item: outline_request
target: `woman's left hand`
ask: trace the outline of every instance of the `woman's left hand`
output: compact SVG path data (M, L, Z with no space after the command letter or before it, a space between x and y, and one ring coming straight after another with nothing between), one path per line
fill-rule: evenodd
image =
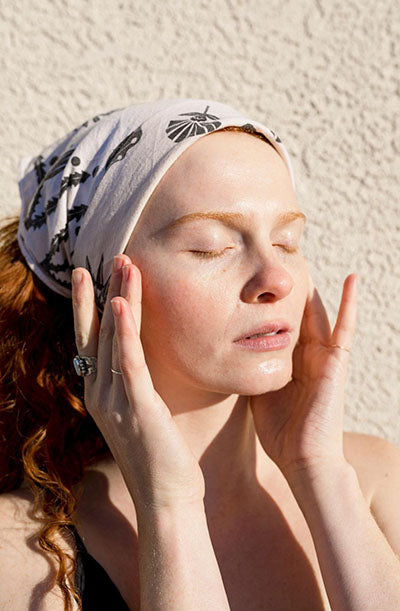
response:
M293 353L293 368L292 379L281 389L249 398L257 434L265 451L277 465L287 479L304 469L317 468L344 462L343 444L344 393L346 384L348 363L350 355L348 351L331 345L335 344L350 349L355 331L357 304L357 274L350 274L344 281L342 296L336 323L332 333L325 308L311 278L298 341Z

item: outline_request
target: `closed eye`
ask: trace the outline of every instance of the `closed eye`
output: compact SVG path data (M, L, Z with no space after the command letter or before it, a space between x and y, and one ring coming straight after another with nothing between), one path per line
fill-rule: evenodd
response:
M197 256L205 258L215 258L221 256L222 256L225 251L226 250L234 248L232 247L228 247L220 251L189 251Z
M219 257L223 255L226 250L234 248L232 247L228 247L220 251L188 251L201 258L207 258L207 259ZM298 252L298 248L280 244L273 244L273 246L277 246L281 248L288 253L293 254Z

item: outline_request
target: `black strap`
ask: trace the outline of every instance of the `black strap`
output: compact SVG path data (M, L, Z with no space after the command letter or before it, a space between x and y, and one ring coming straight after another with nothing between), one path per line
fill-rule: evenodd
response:
M82 600L82 607L83 611L122 611L129 611L129 608L116 586L102 566L87 551L75 527L70 527L75 539L77 551L76 558L76 566L74 583L76 588L80 595Z

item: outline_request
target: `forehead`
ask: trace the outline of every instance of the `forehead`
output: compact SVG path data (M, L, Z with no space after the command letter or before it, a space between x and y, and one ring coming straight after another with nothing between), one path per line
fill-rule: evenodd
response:
M288 169L285 162L275 148L260 139L245 133L229 132L215 132L198 140L186 150L173 164L163 176L146 205L138 224L150 231L157 231L185 214L208 211L230 210L242 213L254 218L261 214L278 214L286 209L297 209L297 204ZM138 225L134 233L139 231Z
M251 182L263 183L267 185L277 181L290 181L289 173L286 164L276 149L260 139L245 133L229 132L215 132L198 140L179 157L164 175L157 188L159 191L180 192L194 186L202 191L221 186L225 188L236 183L245 184Z

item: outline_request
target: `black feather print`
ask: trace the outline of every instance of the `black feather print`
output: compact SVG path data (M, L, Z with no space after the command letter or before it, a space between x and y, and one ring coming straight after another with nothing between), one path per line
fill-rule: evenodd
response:
M126 138L122 140L119 144L112 152L108 158L105 167L105 173L107 172L111 165L124 159L130 149L136 145L140 140L142 136L142 130L140 125L136 130L129 134Z

